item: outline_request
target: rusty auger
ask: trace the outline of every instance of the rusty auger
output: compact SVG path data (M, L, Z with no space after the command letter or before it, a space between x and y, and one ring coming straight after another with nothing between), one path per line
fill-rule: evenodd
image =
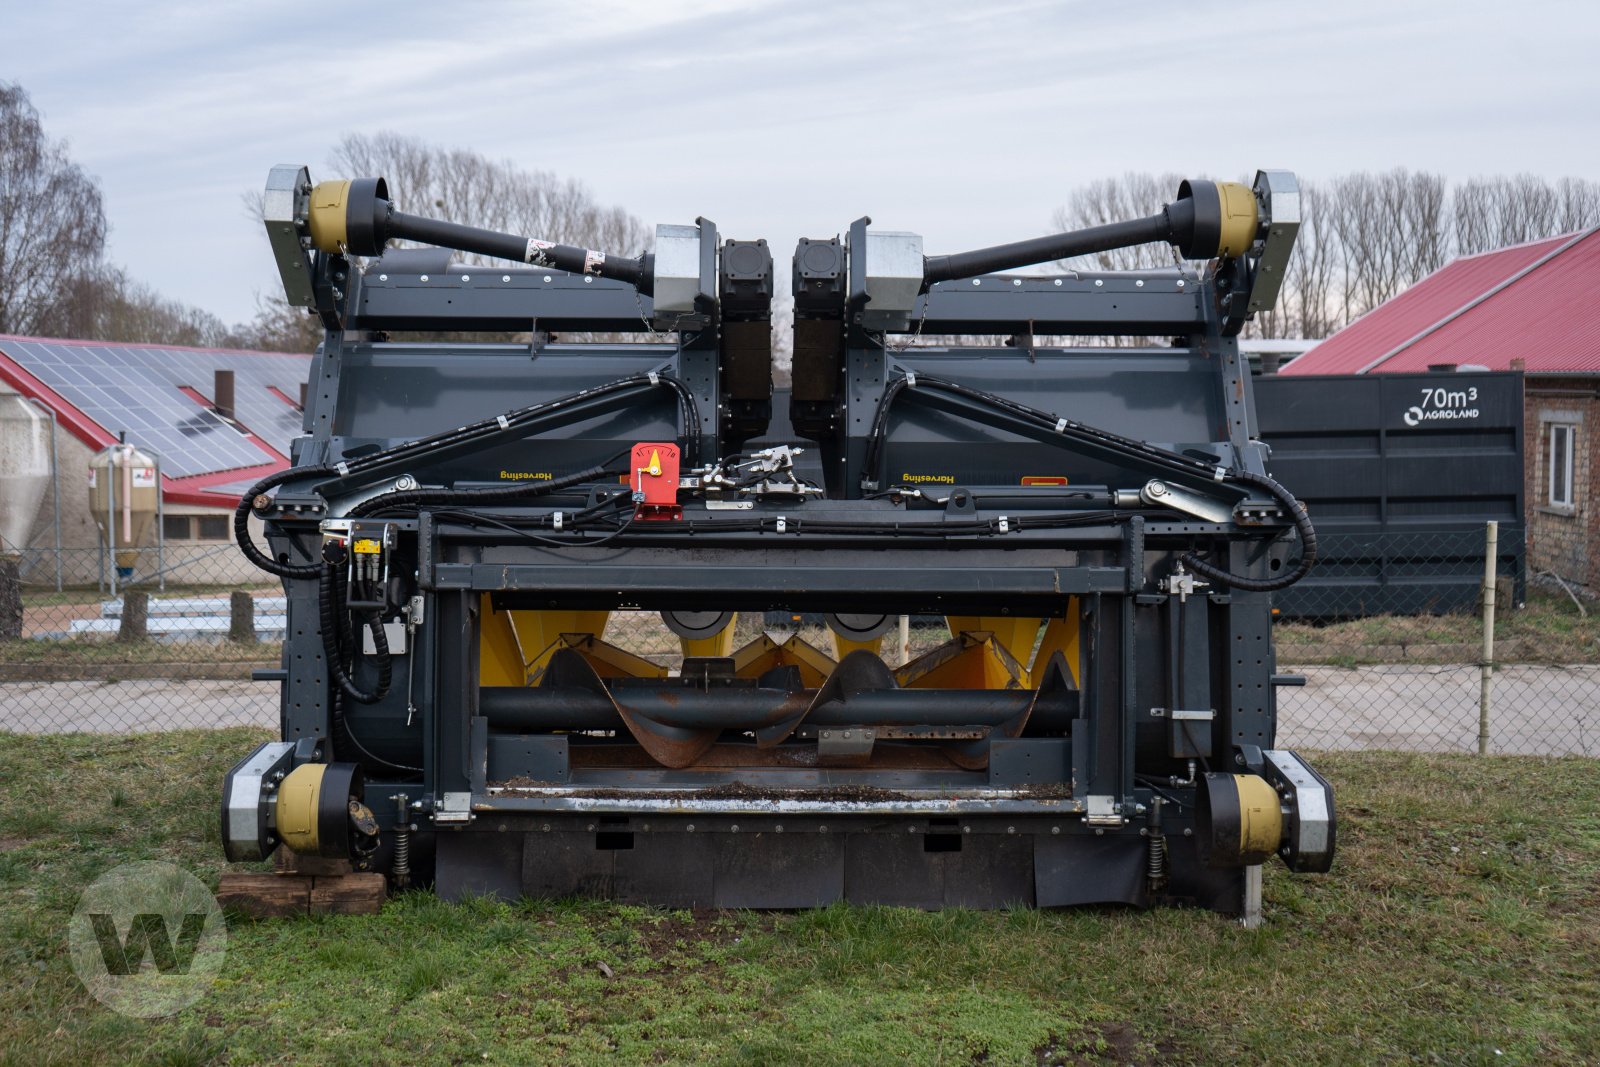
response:
M883 741L936 743L958 767L977 770L987 766L990 739L1018 737L1031 725L1039 733L1062 733L1078 710L1078 694L1061 654L1054 654L1038 690L913 689L901 687L893 671L868 650L852 652L817 689L801 688L797 671L779 667L751 681L716 669L723 660L699 661L713 668L672 679L603 678L581 652L568 647L554 653L539 685L527 688L493 687L482 690L480 706L492 729L510 731L562 729L577 732L625 729L656 763L674 769L694 766L724 734L751 734L758 749L772 749L794 738L817 741L817 765L859 765L869 762L875 745Z

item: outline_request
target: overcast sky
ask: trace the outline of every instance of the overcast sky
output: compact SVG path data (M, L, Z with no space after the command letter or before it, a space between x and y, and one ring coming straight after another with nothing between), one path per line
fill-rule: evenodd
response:
M310 163L314 178L333 177L323 161L341 134L389 129L584 180L601 202L620 204L650 223L714 219L726 237L765 238L783 258L799 236L831 236L865 213L880 227L924 233L930 254L1041 234L1074 184L1134 169L1236 177L1270 165L1313 177L1402 166L1459 177L1517 171L1600 179L1600 3L1346 0L1139 4L1030 0L876 3L867 0L526 3L472 1L360 3L0 2L0 78L19 81L78 161L101 183L112 228L110 256L162 292L234 321L252 316L256 293L278 285L264 238L239 201L277 162Z

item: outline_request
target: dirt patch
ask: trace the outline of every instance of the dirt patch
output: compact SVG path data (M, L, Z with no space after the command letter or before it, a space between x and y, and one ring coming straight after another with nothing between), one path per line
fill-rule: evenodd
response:
M723 946L735 943L747 937L770 930L776 921L776 916L740 916L748 921L721 921L739 913L714 909L695 909L688 920L675 913L654 921L643 922L633 928L639 947L645 955L659 961L681 950L679 943Z
M28 843L27 839L18 837L0 837L0 853L5 853L22 847Z
M1181 1058L1181 1050L1177 1044L1168 1040L1152 1043L1142 1039L1133 1025L1120 1022L1090 1024L1069 1040L1059 1039L1053 1033L1047 1042L1034 1050L1036 1067L1156 1067L1174 1062Z

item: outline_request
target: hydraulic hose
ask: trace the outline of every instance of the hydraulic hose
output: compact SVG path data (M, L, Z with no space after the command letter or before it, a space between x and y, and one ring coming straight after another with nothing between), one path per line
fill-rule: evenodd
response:
M552 414L573 404L631 389L663 387L671 389L677 398L688 463L692 466L700 460L700 419L696 399L686 384L671 375L656 373L627 377L461 427L391 447L343 462L342 468L327 465L296 467L277 472L256 483L242 497L234 512L233 531L237 545L252 565L282 578L317 579L321 570L320 563L292 564L277 561L254 544L248 526L251 511L260 497L290 479L359 475L377 466L423 456L437 449L502 434L539 417ZM576 483L556 480L561 483L531 483L527 489L490 487L479 490L452 490L444 492L471 494L481 493L499 499L518 500L522 491L533 497ZM400 504L393 492L374 499L386 502L382 505L364 501L353 514L364 515L377 507ZM596 468L582 476L582 481L602 475L605 471ZM429 490L412 493L440 492Z
M376 704L388 694L392 680L392 659L379 612L369 612L365 621L373 637L378 673L377 684L373 690L363 690L353 682L345 668L340 638L341 629L340 614L344 607L337 600L337 573L343 561L344 547L332 541L325 548L319 578L319 621L324 652L331 681L348 699L361 704Z
M1196 573L1212 581L1246 591L1269 592L1288 587L1303 578L1317 560L1317 537L1305 506L1274 479L1243 469L1222 469L1200 460L1089 426L991 394L939 378L918 375L914 379L902 377L886 388L873 420L864 469L875 474L886 435L888 412L895 399L908 387L928 388L961 396L1015 417L1018 421L1037 427L1047 427L1067 438L1093 443L1102 447L1110 447L1161 468L1214 481L1219 472L1224 479L1266 490L1292 520L1303 545L1299 565L1284 575L1264 580L1233 574L1188 552L1181 560Z
M317 577L321 570L320 564L312 563L301 565L281 563L260 550L253 542L248 525L252 508L259 497L291 478L333 474L332 468L320 466L305 468L289 468L264 478L247 490L236 507L233 518L233 528L236 543L248 560L258 568L281 577L306 579Z
M1195 573L1215 582L1249 592L1270 592L1288 587L1303 578L1315 563L1318 551L1317 536L1305 506L1271 477L1236 469L1229 474L1233 480L1258 487L1268 492L1292 519L1301 541L1301 557L1298 566L1284 575L1269 579L1256 579L1234 574L1189 553L1182 557L1182 562Z
M494 486L460 489L433 488L395 491L371 498L348 510L348 518L359 518L381 511L399 507L419 507L428 505L489 504L515 503L549 494L573 486L600 479L607 473L604 467L596 466L551 481L518 483L507 487Z

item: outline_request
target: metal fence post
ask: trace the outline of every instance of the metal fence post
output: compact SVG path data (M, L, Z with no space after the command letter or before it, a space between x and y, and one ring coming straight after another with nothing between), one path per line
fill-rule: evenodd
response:
M1478 743L1478 755L1488 754L1493 681L1494 630L1496 599L1498 522L1491 520L1486 523L1485 563L1482 599L1483 634L1481 662Z
M59 451L57 441L57 422L54 410L47 405L37 404L49 418L50 432L52 479L51 491L52 495L55 563L55 589L58 594L63 591L63 552L60 507L60 489Z
M107 466L104 472L108 487L108 509L105 528L108 561L106 567L110 596L114 598L118 595L118 578L115 543L116 539L116 512L117 506L116 477L117 471L114 459Z

